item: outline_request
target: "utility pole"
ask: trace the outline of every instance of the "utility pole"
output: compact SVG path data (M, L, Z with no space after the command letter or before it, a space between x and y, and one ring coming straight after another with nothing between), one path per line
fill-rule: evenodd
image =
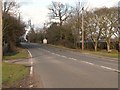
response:
M43 26L44 34L44 40L46 35L45 36L46 33L45 24L44 22L44 28Z
M20 23L21 16L20 15L20 11L19 13L19 16L18 17Z
M2 89L2 1L0 1L0 89Z
M84 6L82 9L82 50L84 50L84 22L83 24L84 20L84 14L83 16L84 12Z

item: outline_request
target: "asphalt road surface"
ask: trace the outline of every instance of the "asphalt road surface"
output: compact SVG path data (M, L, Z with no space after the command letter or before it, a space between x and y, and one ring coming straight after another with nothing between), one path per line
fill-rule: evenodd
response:
M99 57L93 56L95 55L85 54L61 48L54 47L49 45L36 44L32 43L24 43L23 45L29 50L32 56L33 68L34 74L35 72L38 76L37 79L42 81L43 87L46 88L118 88L118 72L119 74L118 66L118 62L117 60L113 60L109 58Z

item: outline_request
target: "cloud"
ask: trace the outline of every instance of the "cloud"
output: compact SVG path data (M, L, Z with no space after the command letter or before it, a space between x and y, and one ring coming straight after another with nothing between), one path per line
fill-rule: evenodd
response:
M47 8L51 3L53 1L57 1L58 3L58 0L28 0L30 1L22 0L17 0L21 5L20 10L22 13L23 20L27 22L30 18L31 19L33 24L35 24L35 26L39 26L42 27L44 22L48 20L48 12L49 12ZM116 4L119 0L86 0L84 1L88 2L88 4L90 8L94 8L96 7L98 8L104 6L110 7ZM79 0L59 0L59 2L66 3L67 3L74 6L76 2L81 1Z
M92 8L97 7L97 8L104 7L111 7L115 5L117 3L118 3L119 0L97 0L97 3L96 0L90 0L92 1L89 0L90 4L91 9Z
M48 9L46 8L37 7L29 6L24 6L20 8L20 9L22 13L22 16L25 18L23 20L27 22L30 18L32 22L32 24L38 25L36 26L43 24L47 18L46 18L48 13Z

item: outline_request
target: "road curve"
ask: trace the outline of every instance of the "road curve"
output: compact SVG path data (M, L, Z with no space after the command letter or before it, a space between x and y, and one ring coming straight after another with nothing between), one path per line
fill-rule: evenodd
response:
M27 48L30 52L32 54L32 58L34 66L34 74L35 72L38 76L37 78L41 80L43 80L42 81L44 88L118 88L118 71L119 73L118 66L118 62L116 61L104 58L100 58L92 56L87 54L83 54L78 52L74 52L69 50L66 50L62 48L58 48L48 45L42 45L31 43L23 43L23 46Z

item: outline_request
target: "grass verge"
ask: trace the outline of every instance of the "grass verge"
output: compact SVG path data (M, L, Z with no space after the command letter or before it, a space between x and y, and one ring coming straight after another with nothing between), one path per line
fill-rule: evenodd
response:
M108 57L112 58L116 58L117 59L118 58L118 54L117 50L113 50L111 51L113 52L109 53L105 50L98 51L94 52L96 51L90 51L86 50L82 52L84 53L88 53L96 55Z
M3 62L2 65L2 84L12 85L13 84L18 81L22 79L29 74L29 68L22 65L14 64L7 63Z
M26 49L20 48L19 48L17 52L11 52L7 53L3 56L3 60L8 60L15 59L28 58L29 56L29 55Z

